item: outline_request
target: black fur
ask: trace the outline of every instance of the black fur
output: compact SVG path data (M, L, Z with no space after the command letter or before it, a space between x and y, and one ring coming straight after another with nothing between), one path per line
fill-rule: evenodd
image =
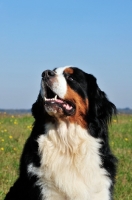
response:
M117 160L116 159L111 152L109 145L108 132L108 125L110 122L113 114L116 114L116 108L114 104L109 101L105 93L101 91L96 82L96 78L89 74L87 74L80 70L74 67L75 74L74 75L74 81L70 82L68 79L68 84L84 98L88 98L89 102L89 108L87 112L87 116L85 116L85 120L87 121L89 132L92 136L96 138L100 138L103 140L101 149L100 149L102 161L102 165L101 167L105 168L109 172L109 176L113 183L112 187L110 188L111 192L111 200L113 195L113 186L115 181L116 167ZM27 172L27 167L30 163L34 163L35 166L38 167L40 166L40 158L38 152L38 144L36 141L38 136L45 133L45 125L47 121L51 120L55 120L47 114L44 109L44 105L43 100L39 93L37 101L33 104L32 109L32 113L35 120L34 124L33 129L30 136L27 140L20 160L20 164L19 177L6 196L4 200L41 200L41 189L35 184L37 180L37 176L30 176Z

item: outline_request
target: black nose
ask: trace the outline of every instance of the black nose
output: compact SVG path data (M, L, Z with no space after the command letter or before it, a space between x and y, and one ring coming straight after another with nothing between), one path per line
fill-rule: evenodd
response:
M55 76L55 72L50 70L47 70L42 73L42 78L47 78L45 77L49 78Z

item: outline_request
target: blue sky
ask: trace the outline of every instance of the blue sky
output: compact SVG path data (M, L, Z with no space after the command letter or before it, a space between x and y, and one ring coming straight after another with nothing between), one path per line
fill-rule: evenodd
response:
M105 91L109 99L119 108L129 107L132 108L132 0L65 0L67 1L59 0L25 0L21 1L17 0L0 0L0 108L12 108L16 109L23 108L30 108L35 101L39 92L41 75L44 70L67 65L72 65L80 68L83 70L96 76L99 85L102 90Z

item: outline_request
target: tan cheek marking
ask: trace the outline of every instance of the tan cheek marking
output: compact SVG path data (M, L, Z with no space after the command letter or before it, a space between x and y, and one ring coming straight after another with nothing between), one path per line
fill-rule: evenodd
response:
M69 119L71 123L77 123L83 127L84 129L87 125L87 124L84 118L85 117L88 110L89 104L89 103L88 99L82 99L82 97L80 96L73 90L68 86L67 94L65 95L65 99L66 99L72 102L76 105L76 111L75 115L67 117L69 118L67 119Z
M66 68L64 71L64 72L69 74L73 74L74 70L71 68Z

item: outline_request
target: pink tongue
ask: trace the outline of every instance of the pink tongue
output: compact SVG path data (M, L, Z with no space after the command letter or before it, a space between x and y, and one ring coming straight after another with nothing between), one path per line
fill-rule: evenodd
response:
M72 108L73 107L68 104L65 104L63 100L59 99L56 99L55 102L60 103L62 103L64 108L68 109L66 110L71 110Z
M63 101L59 99L54 100L59 103L63 103Z
M67 110L71 110L73 108L67 104L63 104L63 108L64 106Z

